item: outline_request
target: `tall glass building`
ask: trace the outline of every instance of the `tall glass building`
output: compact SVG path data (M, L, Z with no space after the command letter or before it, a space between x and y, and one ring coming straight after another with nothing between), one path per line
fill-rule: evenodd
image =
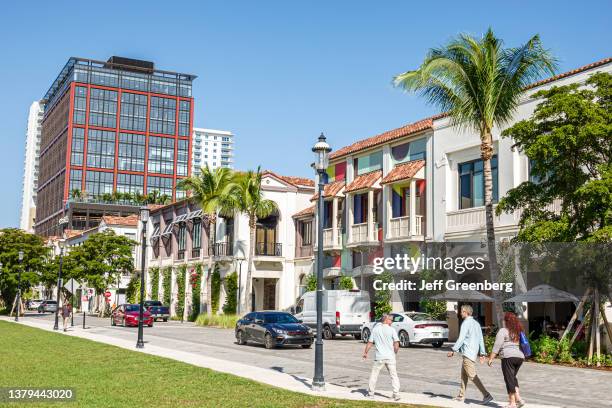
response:
M59 218L68 215L70 220L69 229L84 229L96 226L103 215L121 215L137 211L137 201L116 198L144 195L167 195L172 200L182 198L185 193L176 190L177 181L189 175L191 170L191 138L193 123L193 108L192 85L195 75L157 70L152 62L112 56L107 62L72 57L66 64L44 97L45 110L42 126L39 163L40 168L35 226L36 233L45 236L57 234Z

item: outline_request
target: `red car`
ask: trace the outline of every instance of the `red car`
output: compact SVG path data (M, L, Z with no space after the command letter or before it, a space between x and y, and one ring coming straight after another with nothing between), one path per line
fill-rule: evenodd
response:
M113 310L111 317L111 323L113 327L119 324L123 326L138 326L138 322L140 310L140 304L122 304ZM149 327L153 327L153 318L151 313L146 310L143 313L143 324Z

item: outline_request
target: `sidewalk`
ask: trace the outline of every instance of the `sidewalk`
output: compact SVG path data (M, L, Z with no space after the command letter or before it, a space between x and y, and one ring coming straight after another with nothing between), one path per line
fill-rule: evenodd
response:
M144 349L135 349L135 339L131 341L93 333L76 326L65 333L61 331L57 334L69 335L120 347L129 350L136 351L167 358L249 379L272 386L311 395L353 400L372 400L382 402L393 402L390 398L390 392L381 392L372 398L364 397L362 388L353 388L327 384L325 392L316 392L311 389L311 379L283 373L281 367L277 370L267 369L190 352L182 351L178 348L162 347L156 345L146 344ZM401 392L401 403L421 404L443 407L455 407L478 406L475 402L466 404L453 401L447 396L438 396L405 392ZM23 324L31 327L49 331L54 331L47 321L34 321L22 320L17 324ZM507 401L497 401L487 406L506 406ZM528 404L530 408L548 408L553 406L547 405ZM15 322L11 318L3 316L0 319L6 321Z

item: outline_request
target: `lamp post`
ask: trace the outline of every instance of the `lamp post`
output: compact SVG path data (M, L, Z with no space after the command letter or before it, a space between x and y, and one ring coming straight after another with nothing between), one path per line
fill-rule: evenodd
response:
M142 224L142 232L141 243L142 247L141 252L141 261L140 302L139 310L138 333L138 337L136 345L136 348L144 348L143 331L144 305L144 291L145 281L144 276L146 268L146 230L149 217L149 209L146 205L140 208L140 217Z
M237 315L240 315L241 311L241 275L242 261L246 260L245 259L244 257L236 257L235 259L234 257L234 262L238 262L239 268L237 286L238 286L237 295L237 300L236 311ZM234 268L235 270L235 266L234 264Z
M58 331L59 327L59 313L62 279L63 252L64 250L64 229L68 222L68 217L67 216L60 218L59 222L60 234L60 239L58 242L60 249L60 254L58 274L57 287L57 303L56 307L54 325L53 329Z
M318 176L318 208L317 215L318 219L317 230L317 254L316 273L317 279L316 302L316 331L315 354L315 367L312 385L312 389L316 391L323 391L325 388L325 382L323 374L323 353L322 330L322 307L323 295L322 291L323 271L323 230L324 200L323 196L326 170L329 162L329 154L331 147L327 144L325 136L321 133L316 144L313 146L312 150L315 154L315 160L314 167Z
M16 310L15 321L18 322L19 320L19 314L21 307L21 276L22 264L24 256L24 253L21 249L18 253L19 266L18 273L18 283L16 305Z

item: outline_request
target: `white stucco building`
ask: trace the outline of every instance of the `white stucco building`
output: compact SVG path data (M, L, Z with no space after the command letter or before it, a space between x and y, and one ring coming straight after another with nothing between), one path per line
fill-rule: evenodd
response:
M198 174L201 168L207 165L212 169L220 167L234 168L234 137L233 133L229 131L198 128L194 127L193 131L192 150L192 174Z
M26 134L26 138L22 195L22 201L20 215L20 228L28 232L33 232L33 227L36 210L36 199L38 183L39 161L39 154L41 134L41 125L44 112L44 105L35 100L31 105L29 110Z

